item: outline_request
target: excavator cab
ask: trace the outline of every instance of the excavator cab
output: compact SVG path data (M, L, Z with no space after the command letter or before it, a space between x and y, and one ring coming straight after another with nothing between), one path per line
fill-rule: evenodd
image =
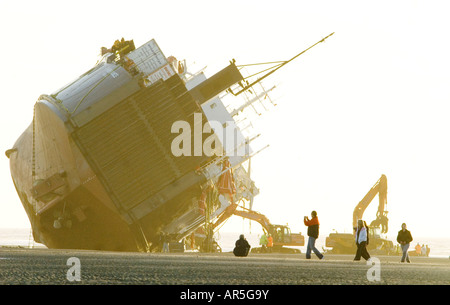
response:
M291 232L289 227L281 225L274 225L274 230L275 234L273 234L274 243L290 243L291 241Z
M304 236L300 233L292 233L289 227L284 225L274 225L273 228L272 232L274 232L274 234L272 234L274 241L274 247L291 246L304 246Z
M288 248L284 248L284 246L304 246L304 236L300 233L291 233L290 228L286 225L275 225L271 224L268 218L264 215L255 211L247 209L240 207L243 209L233 209L232 214L248 219L258 222L262 227L265 234L270 233L273 239L273 251L277 252L298 253L301 251L297 249ZM252 251L260 251L255 248L253 248Z
M382 231L380 227L369 227L369 238L381 238L381 235Z

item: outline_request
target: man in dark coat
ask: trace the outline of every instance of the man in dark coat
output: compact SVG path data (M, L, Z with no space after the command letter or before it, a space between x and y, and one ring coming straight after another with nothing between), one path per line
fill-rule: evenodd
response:
M250 246L247 240L245 239L243 234L241 234L239 239L236 241L234 250L233 251L233 252L235 256L244 257L248 255L250 248Z
M413 239L410 232L406 228L406 224L404 223L402 224L402 228L403 229L398 232L397 241L401 246L403 254L402 255L401 262L404 263L406 258L407 263L410 263L409 254L408 256L408 251L410 244L410 243Z
M306 255L306 259L311 259L311 251L313 251L319 259L324 259L324 257L315 246L315 242L319 235L319 222L316 211L312 211L311 214L312 219L310 220L306 215L304 218L304 223L308 228L307 234L308 236L308 241Z

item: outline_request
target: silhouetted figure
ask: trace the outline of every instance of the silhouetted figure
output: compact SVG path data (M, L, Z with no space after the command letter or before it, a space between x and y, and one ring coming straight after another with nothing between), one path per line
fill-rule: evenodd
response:
M355 239L357 247L357 251L355 256L354 261L359 261L361 257L362 256L366 261L370 259L370 256L366 248L369 243L369 237L368 228L366 224L363 220L358 220L358 226L356 230L356 234Z
M162 251L164 253L168 253L170 252L169 247L169 242L170 240L169 235L163 232L161 232Z
M408 251L410 244L410 243L413 239L410 232L406 228L406 224L404 223L402 224L402 228L403 229L398 232L397 241L400 245L402 250L402 254L401 263L405 262L405 258L407 263L410 263L409 254L408 256Z
M324 257L315 246L315 242L319 235L319 222L316 211L312 211L311 214L311 221L306 215L304 218L304 223L308 228L307 233L308 237L308 241L306 255L306 259L310 259L311 257L311 251L313 251L319 259L323 259Z
M244 257L248 255L250 248L250 246L247 240L245 239L243 234L241 234L239 239L236 241L234 250L233 251L233 252L235 256Z

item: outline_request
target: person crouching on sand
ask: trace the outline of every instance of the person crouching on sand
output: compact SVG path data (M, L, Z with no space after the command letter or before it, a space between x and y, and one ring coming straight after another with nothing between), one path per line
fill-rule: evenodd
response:
M403 229L398 232L397 241L400 245L402 250L402 255L401 262L404 263L406 258L407 263L410 263L409 254L408 256L408 251L410 244L410 243L413 239L410 232L406 228L406 224L404 223L402 224L402 228Z
M234 255L237 256L241 257L245 257L248 255L250 248L250 246L247 240L245 239L243 234L242 233L237 241L236 241L234 250L233 251Z
M323 259L325 257L316 249L315 244L315 242L319 235L319 222L316 211L312 211L311 214L312 219L310 220L306 215L304 218L304 223L308 228L307 234L308 236L308 241L306 255L306 259L310 259L311 257L311 251L313 251L319 259Z
M369 243L369 238L368 229L366 223L362 220L358 220L356 231L355 242L356 242L357 250L354 260L355 261L359 261L361 257L362 256L366 261L370 259L370 256L366 248Z

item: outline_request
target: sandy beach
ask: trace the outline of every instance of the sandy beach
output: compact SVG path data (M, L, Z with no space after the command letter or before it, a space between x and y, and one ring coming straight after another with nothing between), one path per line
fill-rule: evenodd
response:
M380 269L371 273L372 277L368 278L368 270L377 266L368 264L364 261L352 262L352 255L327 255L324 260L319 260L315 257L307 261L304 254L251 254L244 258L238 258L229 253L210 254L196 253L132 253L66 250L7 248L0 248L0 284L5 285L23 284L28 285L60 285L71 284L94 285L310 285L410 285L450 285L450 258L412 257L412 264L400 263L400 257L390 256L378 256ZM378 273L379 281L373 278ZM69 259L75 257L76 263Z

